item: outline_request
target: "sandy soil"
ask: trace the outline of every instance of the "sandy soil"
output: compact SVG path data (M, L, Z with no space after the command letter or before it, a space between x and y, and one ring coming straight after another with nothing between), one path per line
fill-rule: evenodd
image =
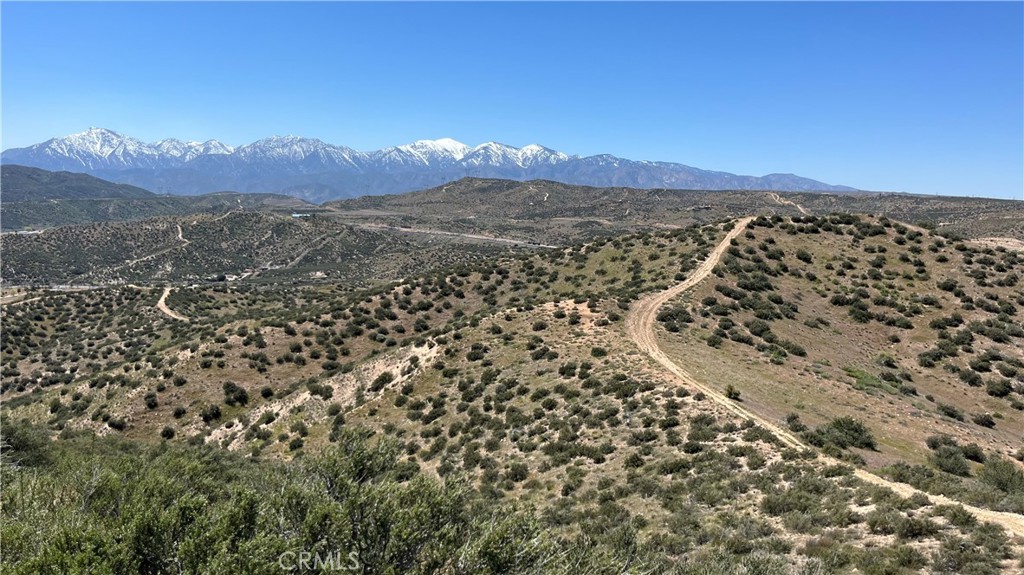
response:
M1001 247L1011 250L1020 251L1024 251L1024 241L1015 238L1007 237L984 237L971 240L974 243L980 244L986 247L996 248Z

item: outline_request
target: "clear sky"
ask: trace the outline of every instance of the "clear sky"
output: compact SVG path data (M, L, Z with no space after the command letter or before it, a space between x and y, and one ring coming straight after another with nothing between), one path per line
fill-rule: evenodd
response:
M574 154L610 153L633 159L662 160L750 175L785 172L866 189L1024 199L1024 3L480 3L288 3L33 3L2 2L2 146L21 147L97 125L140 138L218 139L235 146L275 134L303 135L364 150L448 136L472 145L492 140L518 146L534 142Z

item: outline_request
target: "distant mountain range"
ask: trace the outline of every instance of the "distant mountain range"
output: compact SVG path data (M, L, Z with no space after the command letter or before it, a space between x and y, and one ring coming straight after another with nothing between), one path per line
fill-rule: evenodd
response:
M139 186L155 192L189 195L226 190L281 193L316 202L367 195L392 194L433 187L465 176L520 180L543 179L578 185L709 190L857 191L851 187L831 185L791 174L771 174L759 177L704 170L676 163L628 160L609 155L573 156L534 144L518 148L490 141L474 148L450 139L424 140L367 153L313 139L291 136L267 138L236 148L217 141L187 142L169 139L150 144L103 128L92 128L87 131L27 147L3 151L0 162L56 170L83 172L116 182Z

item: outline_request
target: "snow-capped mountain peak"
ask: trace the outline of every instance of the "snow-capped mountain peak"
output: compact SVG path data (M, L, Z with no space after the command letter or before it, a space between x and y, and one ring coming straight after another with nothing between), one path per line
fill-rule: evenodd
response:
M27 149L33 150L45 158L66 159L72 164L91 169L106 168L125 168L135 165L150 167L156 162L161 154L154 147L139 140L125 136L113 131L101 128L91 128L87 130L61 138L55 138Z
M116 132L101 128L91 128L86 131L71 135L64 138L51 140L55 147L65 149L73 149L94 154L103 157L119 152L142 150L148 151L146 144L136 139L124 136Z
M194 148L194 146L198 142L183 142L174 138L161 140L152 145L161 152L172 156L179 157L186 154L189 150Z
M557 164L570 160L570 156L564 153L560 152L535 144L529 144L519 149L519 163L523 166L531 166L541 164Z
M216 140L211 140L201 143L202 154L229 154L233 153L235 149L231 146Z
M519 154L519 149L499 143L491 141L479 145L472 149L463 159L463 163L473 166L506 166L510 165L517 166L521 166Z
M443 138L435 140L418 140L410 144L403 146L398 146L398 148L405 149L426 155L447 156L457 160L461 159L472 149L468 146L451 138Z
M511 150L516 149L510 146L493 141L489 141L481 144L473 148L473 151L486 150Z
M449 137L435 140L418 140L408 144L387 148L366 154L368 159L385 167L399 169L427 168L432 167L448 167L452 166L464 158L472 149L468 146Z

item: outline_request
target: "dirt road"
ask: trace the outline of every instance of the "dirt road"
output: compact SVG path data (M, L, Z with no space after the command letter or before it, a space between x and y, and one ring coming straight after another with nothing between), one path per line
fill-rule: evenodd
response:
M456 237L522 246L542 248L557 248L560 246L555 246L530 242L522 240L483 235L453 232L421 228L416 228L393 226L382 224L351 224L355 227L359 227L365 229L386 229L401 232Z
M183 236L183 230L180 224L176 224L176 239L182 243L168 247L135 259L129 260L122 264L109 268L109 272L118 271L126 267L130 267L143 261L152 259L176 249L184 247L190 244L190 240Z
M685 281L664 291L648 295L635 303L626 319L626 326L629 336L640 349L683 383L702 392L706 396L738 416L753 421L772 432L787 446L800 449L807 447L801 440L788 430L751 412L735 401L730 400L715 389L701 382L669 358L659 347L655 329L655 323L658 310L665 304L698 284L711 273L732 240L742 232L753 218L749 217L737 221L735 226L711 252L702 264L694 270ZM964 508L980 519L998 524L1016 535L1024 536L1024 516L1011 513L998 512L963 504ZM920 491L909 485L888 480L861 469L855 469L855 475L865 482L889 488L906 498ZM956 504L960 503L946 497L921 492L937 504ZM838 460L819 455L820 459L832 464L839 464Z
M319 247L328 239L328 234L324 234L312 241L306 249L301 252L293 259L285 265L286 270L294 267L314 249Z
M33 297L25 299L16 299L25 295L23 294L14 294L16 295L6 296L0 297L0 305L7 305L22 304L40 300L42 296Z
M157 303L157 308L163 313L169 317L176 320L188 322L188 318L175 312L168 307L166 303L166 299L169 295L172 289L171 287L165 287L162 294Z
M790 205L796 208L804 215L811 215L810 212L800 205L795 202L783 198L777 193L771 192L769 194L775 202L785 205Z

